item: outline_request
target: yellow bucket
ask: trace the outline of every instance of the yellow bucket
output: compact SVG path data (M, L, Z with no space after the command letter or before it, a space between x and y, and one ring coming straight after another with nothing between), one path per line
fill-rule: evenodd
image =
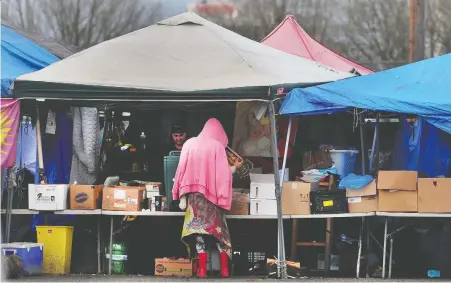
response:
M73 230L74 226L36 226L37 234L37 242L43 244L43 266L42 273L47 274L66 274L70 273L71 259L72 246Z

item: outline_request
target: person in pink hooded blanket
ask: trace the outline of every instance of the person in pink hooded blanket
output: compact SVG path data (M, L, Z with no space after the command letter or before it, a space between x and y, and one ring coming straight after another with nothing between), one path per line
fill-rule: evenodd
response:
M243 160L238 160L230 167L225 150L228 143L228 138L222 126L218 120L212 118L207 121L199 135L186 141L182 149L180 159L176 173L172 192L174 201L180 199L180 208L186 211L182 234L182 240L190 251L190 247L195 246L198 257L198 277L206 277L207 244L214 241L220 252L221 277L229 277L228 260L231 256L231 245L230 236L225 216L225 211L230 211L232 199L232 175L236 169L242 166Z

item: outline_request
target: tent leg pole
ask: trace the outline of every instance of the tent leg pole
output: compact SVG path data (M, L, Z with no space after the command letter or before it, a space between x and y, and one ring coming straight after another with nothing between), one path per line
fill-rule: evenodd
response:
M378 173L380 165L380 127L380 115L378 112L376 120L376 166L375 164L376 173Z
M37 174L39 174L39 183L41 184L45 184L47 183L44 170L43 152L42 147L41 131L40 122L39 106L37 104L36 109L37 118L36 123L36 139L38 155L38 166L39 170L38 170Z
M362 170L362 175L366 175L365 157L366 153L365 154L364 138L364 134L363 129L364 131L363 122L363 118L362 114L359 114L360 133L361 148Z
M275 109L274 102L270 100L269 105L269 116L271 123L271 149L273 158L273 162L275 181L275 190L277 202L278 231L278 277L286 280L285 257L284 235L283 226L283 222L281 202L281 193L280 182L281 182L279 173L278 150L277 145L276 128Z

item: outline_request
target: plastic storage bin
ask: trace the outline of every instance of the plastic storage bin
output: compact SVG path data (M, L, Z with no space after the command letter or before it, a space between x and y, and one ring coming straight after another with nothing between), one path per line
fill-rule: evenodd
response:
M70 273L71 257L72 246L73 230L73 226L36 226L37 234L37 242L43 244L44 248L43 266L42 273L47 274L66 274Z
M17 243L10 243L2 245L2 251L3 255L16 255L20 257L23 265L22 276L39 275L42 273L43 261L43 245L38 243L15 242Z
M331 157L339 174L340 174L341 179L354 172L355 165L357 156L360 152L357 150L330 150Z
M168 156L164 156L164 183L167 201L167 207L170 208L171 206L172 200L172 196L173 180L175 176L179 161L180 157L181 151L171 151Z

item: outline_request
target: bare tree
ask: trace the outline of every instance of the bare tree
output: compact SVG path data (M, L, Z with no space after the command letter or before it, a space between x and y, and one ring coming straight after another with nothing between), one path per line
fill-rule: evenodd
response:
M355 60L363 65L376 70L384 69L393 67L407 63L408 58L409 22L409 17L408 0L392 0L388 1L380 0L351 0L346 4L343 20L340 24L340 36L342 39L338 45L341 45L340 52L346 56Z
M329 28L333 19L331 16L332 10L337 2L333 0L234 0L233 2L238 10L238 16L234 18L206 15L203 16L225 27L253 40L260 41L267 35L290 14L295 16L300 25L312 36L323 43L329 38L328 33L332 31Z
M349 0L346 5L345 14L339 28L341 40L337 43L341 53L372 69L381 70L407 64L409 57L409 0ZM427 0L425 31L425 53L426 57L436 56L451 51L451 1L447 0Z
M138 1L107 0L2 0L2 18L28 31L33 31L82 48L86 48L106 40L125 34L156 22L161 19L161 3L156 0L149 2L144 5Z
M428 0L427 3L426 26L426 45L427 49L426 54L429 57L431 57L451 52L451 1L447 0Z

